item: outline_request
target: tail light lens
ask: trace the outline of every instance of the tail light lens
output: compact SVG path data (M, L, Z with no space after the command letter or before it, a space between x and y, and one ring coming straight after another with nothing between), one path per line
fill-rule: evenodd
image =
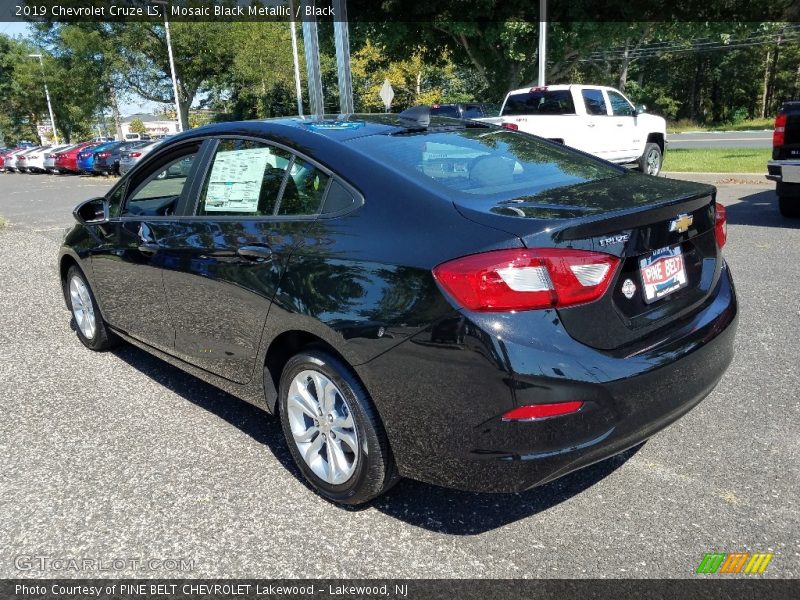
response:
M571 249L515 249L492 251L460 258L441 264L433 269L433 276L457 304L470 310L487 312L496 311L527 310L564 307L591 302L601 297L606 291L619 263L619 258L607 254Z
M785 135L785 128L787 120L787 114L778 114L775 120L773 136L773 147L778 147L784 145Z
M127 155L131 158L139 158L141 155L141 153L139 152L132 152Z
M583 405L584 401L569 401L567 402L538 404L534 405L526 405L510 410L502 415L502 419L508 421L530 421L568 414L576 413Z
M109 152L101 152L96 155L100 158L107 158L111 156L111 153Z
M715 207L715 235L718 247L721 248L725 245L727 238L727 221L726 208L722 205L716 202Z
M518 125L514 123L503 123L502 126L507 129L511 130L516 131L519 129Z

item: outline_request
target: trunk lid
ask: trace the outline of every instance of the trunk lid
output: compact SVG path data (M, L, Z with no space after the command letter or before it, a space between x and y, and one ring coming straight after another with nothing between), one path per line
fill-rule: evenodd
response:
M606 295L592 303L559 309L559 315L566 330L574 338L590 346L605 350L634 349L645 341L649 344L657 330L688 317L701 308L710 297L718 282L720 270L720 255L714 232L714 205L716 189L712 186L630 173L573 186L551 189L538 194L507 201L479 203L456 203L456 208L465 218L517 235L527 247L557 247L590 250L612 254L622 259ZM679 248L686 279L684 286L660 298L645 300L642 262L654 260L654 253L665 249L675 254Z

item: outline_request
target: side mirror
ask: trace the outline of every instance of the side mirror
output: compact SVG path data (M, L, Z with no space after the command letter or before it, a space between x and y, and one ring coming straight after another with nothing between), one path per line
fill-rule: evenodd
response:
M647 112L647 107L643 104L636 104L634 112L636 116Z
M98 197L86 201L78 205L73 211L73 215L77 222L84 225L98 225L107 223L110 217L108 201L103 197Z

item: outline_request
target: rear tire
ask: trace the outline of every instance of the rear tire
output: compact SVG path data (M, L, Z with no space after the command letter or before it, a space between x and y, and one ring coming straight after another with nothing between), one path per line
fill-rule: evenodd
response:
M399 479L384 429L369 395L350 368L339 359L321 350L311 349L293 356L284 367L279 386L279 415L283 431L292 457L307 480L317 493L332 502L350 505L365 503L384 493Z
M663 160L662 153L659 144L648 142L645 147L644 151L638 162L638 166L639 170L648 175L656 176L660 173Z
M95 298L90 286L83 273L78 267L74 265L68 270L66 278L63 283L64 294L76 324L76 331L80 340L87 348L97 351L102 351L112 348L120 343L120 339L108 330L103 319Z

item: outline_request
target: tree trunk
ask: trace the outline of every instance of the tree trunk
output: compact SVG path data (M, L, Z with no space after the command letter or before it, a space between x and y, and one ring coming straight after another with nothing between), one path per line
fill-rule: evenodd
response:
M762 117L767 117L767 114L773 112L769 109L773 105L773 101L777 63L780 47L783 40L783 31L781 31L778 36L776 41L776 45L772 56L772 60L769 69L769 76L767 84L767 96L765 104L765 113Z
M629 65L630 61L629 54L629 40L626 39L623 55L621 71L619 79L619 85L618 87L621 92L625 93L625 87L627 82Z
M116 138L119 140L124 140L121 124L121 119L116 90L113 84L109 84L109 89L110 101L112 113L116 134Z

